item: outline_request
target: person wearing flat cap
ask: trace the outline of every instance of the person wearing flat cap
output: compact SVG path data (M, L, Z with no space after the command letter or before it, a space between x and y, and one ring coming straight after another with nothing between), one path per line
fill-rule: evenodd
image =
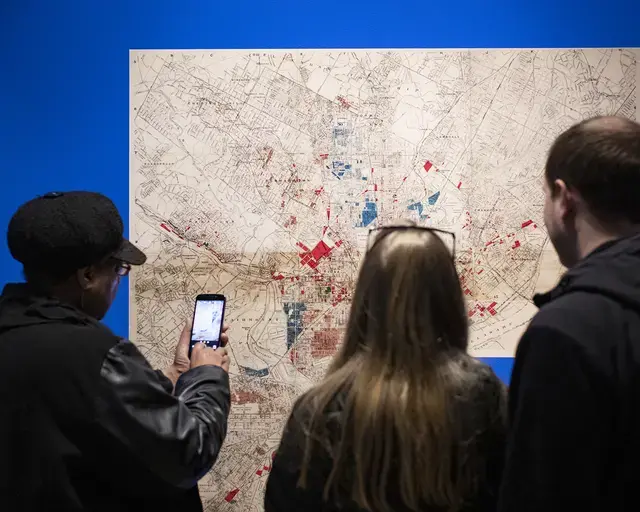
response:
M7 232L8 247L13 257L22 264L26 283L5 285L0 300L0 509L14 512L69 511L202 511L197 483L213 466L225 437L230 406L228 359L225 347L215 350L198 345L188 360L189 326L185 327L176 350L175 362L166 370L154 371L135 345L115 335L100 322L109 309L123 276L134 266L146 263L145 253L123 237L123 221L112 201L98 193L78 191L46 194L21 205L10 221Z

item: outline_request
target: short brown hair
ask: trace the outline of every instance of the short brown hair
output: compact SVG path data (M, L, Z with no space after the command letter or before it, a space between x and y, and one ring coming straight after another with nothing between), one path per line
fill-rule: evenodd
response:
M559 179L563 180L569 188L578 192L594 215L605 221L626 221L640 224L640 202L638 198L640 187L640 124L625 118L601 116L589 119L575 125L564 132L556 139L549 152L545 174L552 191L554 182Z

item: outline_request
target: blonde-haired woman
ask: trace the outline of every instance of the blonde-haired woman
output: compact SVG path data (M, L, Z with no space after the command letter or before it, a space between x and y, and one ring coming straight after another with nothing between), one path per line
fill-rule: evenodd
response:
M297 400L286 427L272 467L265 495L265 511L362 511L379 512L432 511L494 511L501 473L505 435L505 388L490 368L467 354L468 332L466 308L455 265L455 236L450 233L408 224L372 230L354 294L350 316L343 343L323 381Z

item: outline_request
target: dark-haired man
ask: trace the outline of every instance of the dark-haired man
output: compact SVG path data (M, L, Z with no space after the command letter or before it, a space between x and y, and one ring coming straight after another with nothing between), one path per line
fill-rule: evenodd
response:
M173 364L163 372L154 371L133 344L117 337L99 322L109 309L121 280L133 265L143 264L147 256L123 237L123 222L113 203L101 194L86 192L48 193L21 206L10 221L7 234L9 248L14 258L23 264L27 283L6 285L0 299L0 508L11 512L72 511L202 511L197 482L212 467L225 437L230 401L226 349L213 350L199 344L188 361L189 329L183 331Z
M499 512L634 511L638 509L637 493L640 486L640 255L640 125L627 119L612 117L598 117L577 124L559 136L549 152L544 179L544 219L549 235L562 263L569 269L555 289L533 299L540 310L530 324L518 347L510 391L510 430Z

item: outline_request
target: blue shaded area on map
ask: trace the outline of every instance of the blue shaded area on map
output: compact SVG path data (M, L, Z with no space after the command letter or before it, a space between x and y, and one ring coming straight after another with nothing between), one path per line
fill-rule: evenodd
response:
M440 190L429 197L428 200L429 205L434 205L437 201L440 195Z
M297 336L302 332L303 324L302 313L307 310L305 303L299 302L285 302L283 305L283 309L287 317L287 333L286 337L287 349L291 349L297 339Z
M365 202L361 217L362 220L358 227L366 227L374 221L377 217L377 208L376 203L371 201L365 200Z
M260 370L247 367L244 367L240 366L241 370L243 371L245 375L252 377L265 377L269 375L269 369L267 368L260 369Z
M353 173L352 165L341 161L332 161L332 169L333 167L332 173L336 178L341 179L344 177L345 173Z
M407 208L408 210L413 211L417 211L420 217L421 216L422 216L423 211L423 207L422 203L418 202L414 202L416 203L409 204Z

